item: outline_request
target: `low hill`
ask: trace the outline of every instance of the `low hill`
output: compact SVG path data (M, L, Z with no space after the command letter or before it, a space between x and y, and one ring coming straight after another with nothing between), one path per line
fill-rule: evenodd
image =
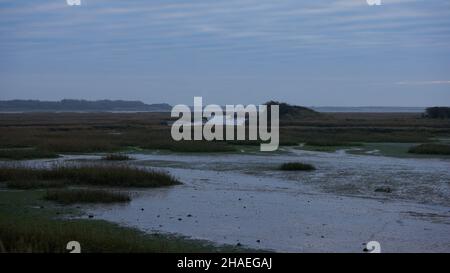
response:
M163 112L171 110L171 106L167 104L146 104L140 101L109 100L98 100L94 101L82 100L65 99L60 101L21 100L14 100L0 101L0 112L55 112L53 111L61 112L80 111L93 112L126 111L140 111Z
M265 103L270 108L271 105L279 105L279 112L280 120L295 120L309 118L314 118L323 116L320 113L309 108L300 106L292 105L285 103L274 101L270 101Z

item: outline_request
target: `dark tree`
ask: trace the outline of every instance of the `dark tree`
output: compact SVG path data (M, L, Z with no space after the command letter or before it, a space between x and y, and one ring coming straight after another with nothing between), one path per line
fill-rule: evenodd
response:
M426 109L425 116L429 118L433 118L435 119L439 118L442 119L446 119L450 118L450 107L430 107Z
M270 109L272 105L279 105L279 114L280 118L299 118L312 117L316 117L320 115L319 113L313 110L306 107L299 106L287 104L287 103L275 101L270 101L265 103L266 104L270 114Z

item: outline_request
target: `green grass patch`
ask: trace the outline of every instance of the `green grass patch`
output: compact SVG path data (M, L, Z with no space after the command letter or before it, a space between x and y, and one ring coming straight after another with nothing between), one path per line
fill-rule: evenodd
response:
M62 189L58 190L47 190L44 199L54 201L65 204L84 203L106 203L127 202L131 201L129 194L120 192L114 192L106 190L102 190L96 189L97 190L87 189Z
M411 147L408 152L410 153L419 154L440 155L450 155L450 145L429 143L427 144L421 144L417 146Z
M368 128L340 127L336 128L332 127L280 127L280 141L288 140L300 143L305 143L312 144L309 146L353 146L357 143L366 142L378 143L385 142L410 143L426 142L432 137L442 136L450 132L446 129L425 129L421 130L412 128Z
M315 167L313 165L299 162L288 162L290 163L285 163L280 166L279 169L285 171L310 171L315 170Z
M0 182L4 181L9 183L13 182L20 183L20 181L61 181L67 185L87 185L100 186L123 187L155 187L175 185L180 183L177 179L166 173L153 170L146 170L128 166L109 166L105 165L77 166L58 165L48 169L34 169L23 167L0 167ZM34 182L25 182L29 184Z
M399 157L412 157L414 156L408 153L408 149L414 145L413 143L364 143L356 149L350 149L346 151L351 154L366 155L382 156Z
M126 228L103 220L87 219L77 219L69 220L60 218L64 215L69 216L81 215L79 211L68 207L55 206L50 202L43 200L45 191L18 191L12 192L0 191L0 252L67 253L66 246L69 241L78 241L81 245L81 252L86 253L112 252L119 253L160 253L170 252L183 253L192 252L196 253L215 252L248 252L248 249L230 246L216 246L208 242L188 239L183 237L160 234L148 234L132 228Z

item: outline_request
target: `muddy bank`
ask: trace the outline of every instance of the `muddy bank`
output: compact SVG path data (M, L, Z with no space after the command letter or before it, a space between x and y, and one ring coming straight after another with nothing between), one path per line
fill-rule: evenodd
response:
M325 252L337 252L341 251L362 252L363 243L373 240L380 241L384 251L419 252L449 251L450 239L450 214L448 208L441 206L429 206L410 203L335 196L329 194L311 193L290 187L288 182L271 178L243 177L211 171L169 169L172 174L183 175L186 184L169 189L162 189L140 192L129 205L89 209L96 217L136 227L150 232L159 231L182 234L221 243L235 244L239 243L256 248L271 249L276 251Z
M324 252L361 252L368 241L375 240L381 243L383 251L396 252L450 252L450 211L448 195L450 177L449 162L444 160L422 159L405 159L364 156L296 151L290 153L269 156L253 155L134 155L137 160L132 164L161 168L180 178L185 185L164 189L139 191L133 201L127 206L99 207L89 210L98 217L149 231L177 233L221 243L240 244L277 251ZM298 160L314 164L318 168L315 172L287 174L276 170L277 163ZM390 193L375 191L381 186L387 186L393 189Z
M182 154L132 154L134 160L127 163L146 168L156 168L164 170L179 178L185 184L168 188L133 190L133 199L128 205L96 206L83 208L97 219L103 219L151 232L175 233L219 243L240 244L251 247L278 251L309 252L361 252L366 242L374 240L379 241L384 252L450 252L450 167L450 161L443 159L406 159L364 155L349 155L344 152L326 153L291 150L278 154L206 154L202 155ZM76 164L88 164L99 161L100 156L66 156L58 159L50 160L27 161L31 165L45 166L59 162L72 162ZM313 172L283 172L276 169L279 164L290 161L299 161L312 164L318 169ZM380 187L390 191L379 191Z

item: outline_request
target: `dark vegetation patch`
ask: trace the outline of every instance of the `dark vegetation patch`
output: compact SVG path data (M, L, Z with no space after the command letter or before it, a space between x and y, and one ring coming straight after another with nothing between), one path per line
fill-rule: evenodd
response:
M43 150L32 148L16 148L14 149L0 149L0 159L19 160L37 159L42 158L57 158L58 154L54 152Z
M11 180L6 183L7 187L13 189L20 189L24 190L29 189L34 189L53 188L61 188L67 186L67 182L62 180L38 180L32 179L30 180L26 178L20 178L17 180Z
M96 189L97 190L89 189L60 189L58 190L47 190L44 199L54 201L65 204L84 203L106 203L127 202L131 201L129 194L121 192L115 192L106 190L102 190Z
M85 185L100 186L123 187L155 187L175 185L180 183L177 179L166 173L153 170L146 170L128 166L108 166L104 165L92 166L71 166L61 165L46 169L32 169L24 167L0 167L0 181L8 182L8 185L18 187L25 185L30 188L32 184L37 181L37 185L43 184L43 181L57 181L54 183L63 183L66 185Z
M286 121L287 120L295 120L308 118L319 118L323 115L318 112L309 108L295 105L291 105L286 103L275 101L270 101L265 103L266 106L267 104L268 113L270 113L271 106L274 105L278 105L279 107L279 114L280 120Z
M387 193L391 193L392 191L393 190L389 187L379 187L374 190L376 192Z
M425 116L429 118L438 119L450 119L450 107L430 107L426 109Z
M408 152L411 153L420 154L441 155L450 155L450 145L440 144L428 143L426 144L421 144L417 146L411 147Z
M315 167L313 165L299 162L291 162L287 163L283 163L279 168L280 170L287 171L310 171L315 170Z
M289 141L303 143L317 143L346 144L351 143L352 146L359 142L380 142L384 143L388 142L405 143L427 142L431 137L442 134L428 130L409 130L394 128L322 128L282 127L280 130L280 137L284 141ZM450 134L450 131L446 131L441 133L444 135Z

